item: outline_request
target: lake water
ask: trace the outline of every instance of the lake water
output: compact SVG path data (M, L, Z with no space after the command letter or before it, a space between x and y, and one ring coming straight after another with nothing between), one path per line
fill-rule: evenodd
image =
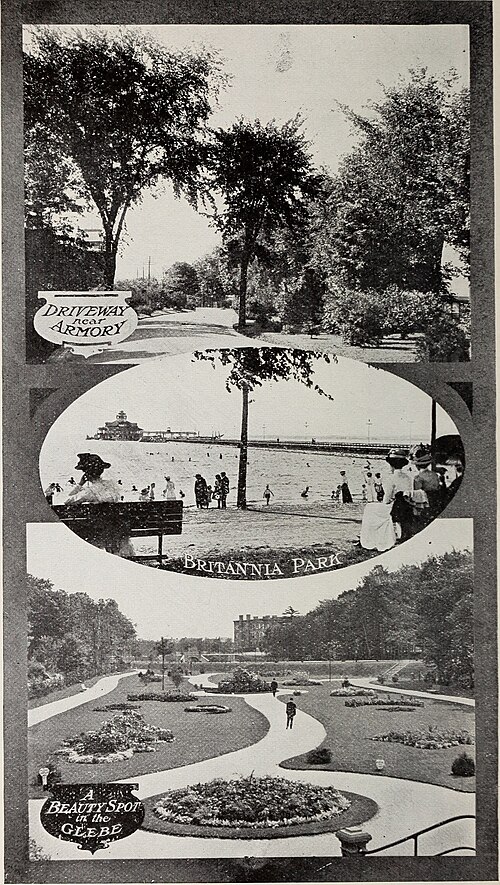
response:
M216 474L224 470L230 479L229 506L236 503L239 449L214 443L169 442L165 444L124 441L86 440L84 435L66 440L62 439L53 431L45 441L40 460L41 481L44 489L52 482L59 482L66 490L70 475L78 481L82 474L74 469L78 459L76 453L88 451L95 452L112 465L103 475L107 478L122 481L124 500L137 500L137 496L131 491L133 484L139 490L153 482L156 483L156 499L161 499L167 474L175 484L177 496L180 489L185 493L184 506L194 506L194 475L199 472L212 487ZM301 501L300 493L309 485L308 501L324 503L331 498L332 490L341 482L340 471L344 470L355 501L361 501L366 457L361 456L249 448L247 483L247 502L263 503L264 488L268 483L274 495L271 502L292 504ZM387 473L387 465L383 460L370 459L372 472ZM54 498L55 505L63 499L65 494Z

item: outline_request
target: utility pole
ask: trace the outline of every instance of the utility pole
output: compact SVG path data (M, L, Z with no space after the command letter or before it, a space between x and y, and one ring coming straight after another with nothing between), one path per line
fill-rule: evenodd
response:
M162 667L162 691L166 690L165 689L165 653L164 638L162 635L161 640L161 645Z
M148 283L150 282L151 278L151 256L149 256L148 259Z

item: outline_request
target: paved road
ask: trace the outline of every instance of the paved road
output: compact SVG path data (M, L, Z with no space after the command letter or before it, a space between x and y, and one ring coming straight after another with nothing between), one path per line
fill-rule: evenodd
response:
M365 825L372 836L371 846L376 847L454 815L474 813L475 802L474 795L432 785L375 775L341 772L280 769L279 764L282 760L305 752L321 743L325 736L325 730L320 722L302 711L298 711L292 731L285 731L285 710L280 701L267 694L245 696L246 702L267 717L270 727L266 735L252 746L216 758L170 770L162 771L127 779L139 783L138 795L143 798L193 783L205 782L217 777L230 778L248 774L280 776L295 781L333 786L370 797L379 805L378 814ZM84 854L85 859L165 858L299 856L333 856L341 854L338 840L331 834L268 840L232 840L169 836L140 830L125 840L111 844L105 853L98 852L94 857ZM57 840L44 831L39 822L39 812L44 800L31 800L30 805L30 834L52 859L82 859L82 853L75 845ZM474 834L469 822L460 822L451 826L445 835L441 832L427 836L421 846L421 853L431 855L454 845L474 845ZM209 680L210 674L191 677L190 681L206 688L206 696L214 685ZM388 853L411 854L412 849L410 844Z

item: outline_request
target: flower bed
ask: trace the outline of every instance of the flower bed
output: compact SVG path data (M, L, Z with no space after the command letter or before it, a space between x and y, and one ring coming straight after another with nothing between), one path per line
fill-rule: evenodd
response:
M235 694L258 693L271 691L270 684L261 679L248 671L238 667L231 675L229 679L219 682L218 686L213 689L220 693L229 694L233 693Z
M64 741L62 747L55 753L70 763L89 764L110 763L131 758L136 753L155 752L158 744L170 742L174 740L173 734L170 730L147 724L142 715L134 711L128 711L116 715L103 723L99 731L90 731Z
M452 729L439 731L435 728L429 727L427 731L423 729L403 732L391 731L387 734L374 736L370 738L373 741L395 742L421 749L442 749L465 744L470 745L474 743L473 738L468 731L464 730L456 731Z
M282 685L286 687L303 686L315 686L322 685L322 682L320 680L308 679L299 680L294 678L293 680L283 681Z
M95 707L93 712L125 711L137 709L141 707L137 704L128 703L122 702L124 703L114 703L106 705L102 707Z
M335 817L350 807L350 800L331 787L321 787L289 781L278 777L250 777L229 781L218 779L167 793L154 807L154 814L162 820L169 822L199 826L259 829L283 827L313 821L324 821Z
M150 693L127 694L127 700L132 701L149 701L172 702L184 702L192 700L194 696L192 693L186 694L182 694L179 692L152 692Z
M424 706L424 701L416 698L400 698L396 699L375 697L377 698L363 698L359 699L355 698L351 699L345 701L345 706L353 708L363 706L373 706L398 709L413 709Z
M356 696L367 697L375 697L376 693L373 689L369 689L357 688L350 687L348 688L343 688L335 689L330 692L330 697L352 697Z
M184 712L189 712L213 714L220 714L232 712L231 708L223 705L208 705L204 705L192 706L184 708Z

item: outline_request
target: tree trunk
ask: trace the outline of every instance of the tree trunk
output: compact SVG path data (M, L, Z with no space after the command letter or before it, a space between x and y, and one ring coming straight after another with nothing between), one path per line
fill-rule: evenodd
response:
M104 281L106 288L112 290L114 286L116 267L116 260L117 246L112 242L108 242L106 237L105 243L104 260Z
M249 393L248 386L242 387L242 416L240 442L240 450L238 480L237 499L237 507L241 509L246 509L247 504L246 499L247 470L248 452L248 421Z
M248 250L245 248L241 259L239 289L239 305L238 328L243 331L246 325L246 305L247 283L249 260Z

